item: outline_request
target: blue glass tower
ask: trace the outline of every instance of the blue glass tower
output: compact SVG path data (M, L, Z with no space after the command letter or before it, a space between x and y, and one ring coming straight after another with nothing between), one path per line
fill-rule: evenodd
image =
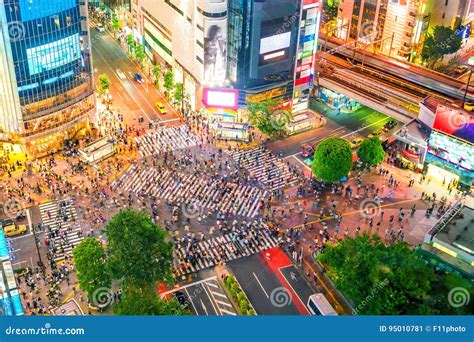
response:
M0 98L0 139L4 141L14 140L25 146L32 156L38 156L53 151L61 146L63 140L76 135L87 125L87 117L95 110L95 101L93 93L93 83L87 13L86 0L5 0L0 3L0 66L5 72L0 78L0 92L4 91L8 95Z

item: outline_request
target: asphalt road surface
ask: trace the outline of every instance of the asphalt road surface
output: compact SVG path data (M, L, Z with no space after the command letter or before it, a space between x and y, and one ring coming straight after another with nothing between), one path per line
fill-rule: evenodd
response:
M251 256L233 261L228 263L228 267L235 276L237 280L248 297L257 314L260 315L302 315L291 295L283 289L284 285L280 281L274 272L266 262L262 254L256 254Z
M129 58L120 46L117 40L107 33L99 33L96 28L91 27L91 33L93 65L95 71L95 81L98 82L98 75L103 73L108 75L111 82L109 91L112 95L114 106L119 108L124 114L131 115L135 118L142 116L147 120L168 120L177 118L177 114L148 80L144 72L137 67ZM167 114L160 114L156 107L156 102L162 102L167 109ZM145 83L139 83L134 80L134 75L139 72L143 77Z

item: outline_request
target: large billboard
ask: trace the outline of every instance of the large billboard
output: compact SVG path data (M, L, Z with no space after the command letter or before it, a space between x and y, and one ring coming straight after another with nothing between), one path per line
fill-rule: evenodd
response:
M222 89L204 88L203 93L203 103L206 107L211 108L215 108L230 109L237 110L238 106L238 91L231 89Z
M19 0L21 19L23 21L27 21L58 14L59 13L74 7L78 5L78 0Z
M456 137L467 141L474 144L474 117L471 115L461 110L446 106L442 105L438 105L436 112L435 122L434 120L433 128L439 131Z
M47 44L32 48L27 49L28 64L30 76L54 69L72 62L80 58L81 58L81 47L78 33L73 35Z
M204 34L205 32L204 41L204 82L207 84L219 85L224 83L226 76L226 57L227 35L227 19L223 19L221 20L205 20Z

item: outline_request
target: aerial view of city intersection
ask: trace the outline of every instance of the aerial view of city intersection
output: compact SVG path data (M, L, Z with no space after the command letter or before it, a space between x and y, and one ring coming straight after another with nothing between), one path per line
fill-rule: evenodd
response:
M474 64L474 39L470 37L474 6L470 0L82 0L5 0L0 2L0 315L4 318L18 316L275 316L468 316L473 314L474 244L474 87L471 81Z

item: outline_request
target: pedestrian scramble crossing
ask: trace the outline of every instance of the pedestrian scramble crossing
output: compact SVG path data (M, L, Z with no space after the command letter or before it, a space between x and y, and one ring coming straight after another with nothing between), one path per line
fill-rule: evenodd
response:
M60 201L54 201L41 204L39 207L41 217L45 230L46 237L49 241L49 248L53 255L56 262L65 259L65 255L72 256L72 249L80 243L83 239L82 232L79 225L76 223L78 215L75 208L71 200L62 200Z
M175 276L180 276L200 271L200 270L212 267L224 262L226 263L239 258L255 254L267 249L272 248L278 245L278 239L270 233L269 229L261 229L258 233L253 236L243 239L233 238L232 233L217 237L207 240L203 240L197 243L191 250L181 245L176 245L174 250L175 260Z
M278 157L269 150L262 146L244 150L234 150L226 151L240 167L247 169L253 177L264 184L270 192L279 189L292 186L298 184L300 180L295 172L291 170L286 161Z
M216 210L223 212L230 212L235 215L253 218L258 214L261 200L266 197L268 192L253 186L241 185L234 183L229 183L223 184L217 180L207 179L190 174L183 173L161 169L161 171L151 167L147 168L141 168L133 164L120 178L112 183L113 188L138 194L141 196L149 195L184 206L190 204L194 207L193 212L197 208L201 210L207 209Z
M151 155L155 153L159 153L164 152L181 149L198 145L201 143L200 138L193 133L186 125L181 125L179 126L158 128L157 130L139 137L135 138L139 148L139 152L142 157Z

